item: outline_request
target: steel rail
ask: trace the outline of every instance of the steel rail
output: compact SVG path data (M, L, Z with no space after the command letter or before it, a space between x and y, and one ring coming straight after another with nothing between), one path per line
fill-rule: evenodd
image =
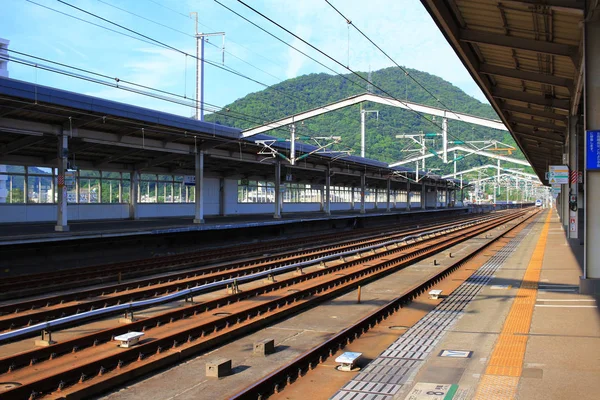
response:
M297 276L263 286L183 308L174 310L138 321L133 322L125 326L119 326L89 335L73 339L47 347L40 348L3 359L0 359L0 370L13 370L46 359L55 357L60 354L69 353L75 348L80 349L111 340L113 336L133 330L144 331L150 326L159 326L199 313L203 313L249 299L310 280L314 278L318 278L384 257L388 257L392 253L405 252L409 250L415 252L414 247L428 244L428 239L374 254L370 253L365 256L361 256L360 260L356 259L308 273L302 276Z
M30 296L50 289L57 290L70 287L75 283L89 285L117 280L120 272L122 279L136 278L142 274L146 275L150 272L157 273L206 264L217 261L222 262L235 259L241 255L247 256L269 251L295 248L302 244L335 240L339 240L340 232L321 235L291 239L270 241L266 244L258 243L245 244L233 247L221 247L194 252L111 264L74 268L65 270L4 278L0 284L0 299ZM349 238L381 231L380 227L363 229L359 232L351 233L345 236ZM427 222L431 220L441 221L440 219L427 217L418 219L410 222ZM462 218L448 217L441 220L448 221Z
M402 294L385 305L372 312L357 322L283 366L277 369L241 391L230 397L229 400L262 400L274 393L278 393L286 387L332 356L337 352L378 324L392 315L454 271L473 259L478 254L512 231L525 228L524 223L531 224L531 219L540 213L536 211L528 217L489 242L481 245L467 255L458 259L452 264L433 274L423 282L414 285L406 290Z
M340 240L339 233L336 237L337 241L324 245L322 244L302 249L265 255L261 257L244 259L230 263L223 263L207 265L199 268L175 272L169 274L140 279L119 284L98 287L50 296L0 305L0 321L3 314L13 314L23 311L32 310L38 308L48 307L54 304L62 304L68 302L88 299L92 297L103 296L108 293L115 293L130 290L144 286L159 285L166 282L183 280L213 273L235 269L240 269L247 266L254 266L271 261L281 261L285 259L308 254L305 252L313 250L316 252L337 246L358 244L370 241L375 241L382 237L399 235L406 232L414 231L414 228L396 229L381 233L380 229L376 230L379 234L365 238L364 233ZM470 217L447 223L438 223L416 228L422 230L429 226L436 226L440 227L447 226L457 222L468 222L482 217Z
M193 271L183 274L178 273L170 275L141 280L131 283L81 291L27 301L5 306L0 308L6 315L0 316L0 330L10 330L57 318L61 318L69 314L77 314L150 297L155 298L164 293L168 294L172 291L179 291L183 286L187 289L193 286L198 286L226 279L233 279L246 275L267 270L272 267L288 265L295 257L297 262L317 259L319 255L338 254L344 250L361 250L370 244L374 245L392 237L397 237L403 233L422 232L427 229L407 230L391 235L384 235L375 240L370 238L344 242L323 247L317 247L299 252L292 252L250 261L246 260L239 263L214 266L214 270ZM480 221L492 217L486 216L468 220L464 222ZM456 223L435 225L440 227L456 226ZM273 275L286 271L272 271ZM92 300L88 299L98 296L103 297ZM73 303L81 298L85 301ZM41 310L32 311L37 308ZM22 309L26 310L19 313Z
M106 377L102 375L108 370L104 367L122 369L124 374L108 377L112 383L137 376L154 368L172 363L189 356L195 352L211 347L225 340L231 340L233 336L243 334L269 323L275 319L281 318L306 307L313 303L336 295L366 281L371 281L411 263L415 260L427 257L434 253L519 217L522 213L505 218L499 218L472 228L466 228L470 233L457 232L449 235L454 235L452 239L442 238L438 244L428 249L425 243L419 243L423 248L403 255L393 260L385 259L376 265L369 265L350 274L330 280L251 308L242 312L235 313L219 320L191 327L177 333L168 328L169 335L97 360L88 360L85 364L59 374L47 376L29 384L6 391L3 395L6 399L18 398L29 395L33 387L33 397L38 392L46 393L78 380L82 382L89 376L93 376L98 373L97 380L105 382ZM122 365L137 360L141 364L136 364L135 371L129 371ZM83 389L85 396L78 395L74 396L80 398L96 393L100 386L87 390ZM261 313L268 313L272 306L274 310L282 309L276 315L262 316ZM172 352L164 349L174 349L184 343L192 343L179 350ZM213 336L205 338L207 332L218 333L219 340ZM145 355L156 355L148 360L146 364ZM239 324L234 332L229 326ZM353 261L356 265L361 262ZM239 319L247 316L246 320ZM382 257L383 253L376 256ZM371 275L367 275L367 269Z
M387 241L369 246L362 247L358 250L352 250L340 252L335 252L329 255L305 261L268 269L264 271L240 277L226 279L216 282L201 285L196 287L178 291L167 295L144 300L110 306L63 317L7 332L0 333L0 343L17 338L39 332L43 330L53 330L58 327L91 318L95 318L105 315L112 314L122 311L139 309L172 301L182 298L190 297L201 292L225 287L230 284L250 281L272 275L339 258L356 254L359 251L371 250L405 241L448 231L448 227L430 230L416 235L410 235L397 239ZM453 230L463 227L473 226L476 222L468 222L453 226ZM23 318L29 318L29 315L24 315Z

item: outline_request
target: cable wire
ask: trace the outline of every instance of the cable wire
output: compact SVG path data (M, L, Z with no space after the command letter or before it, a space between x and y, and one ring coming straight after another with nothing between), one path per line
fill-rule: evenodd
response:
M108 6L129 14L162 27L169 29L173 31L194 39L196 38L195 35L190 34L185 32L162 23L158 22L135 13L125 9L109 3L103 0L96 0L99 2ZM280 82L284 80L252 64L232 53L207 40L206 43L216 48L246 64L255 69L278 80Z
M360 79L373 86L389 96L391 98L399 102L423 119L442 130L442 127L428 118L423 114L411 108L408 104L392 95L387 91L365 78L355 71L350 68L345 66L339 61L302 38L267 16L241 0L236 0L240 3L252 11L294 37L340 66L347 70ZM215 1L220 4L218 0L213 0Z

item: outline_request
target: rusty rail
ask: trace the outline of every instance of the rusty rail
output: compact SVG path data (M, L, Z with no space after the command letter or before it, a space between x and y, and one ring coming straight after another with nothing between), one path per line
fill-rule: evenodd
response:
M86 397L125 380L133 378L152 369L176 362L181 359L251 331L345 291L393 272L416 260L421 259L502 224L521 215L516 213L509 217L499 218L468 229L453 232L446 237L436 238L437 244L426 249L427 242L418 242L415 249L392 260L387 260L371 265L351 273L281 297L213 321L185 328L177 332L170 332L166 336L123 351L109 357L91 361L73 368L12 389L3 393L3 398L10 399L27 397L34 393L48 393L82 381ZM52 352L62 346L67 348L69 352L81 350L72 341L68 341L39 351ZM84 383L88 377L95 377L92 382L99 382L89 387ZM366 258L361 260L352 260L348 264L356 265L366 262ZM390 254L383 252L372 256L373 260ZM309 274L297 278L301 282L309 279ZM29 363L39 362L39 358L30 358ZM48 357L58 357L59 353L55 352ZM402 249L390 249L397 253L401 253ZM88 340L92 340L95 335L89 335ZM325 271L314 271L315 275ZM10 361L5 359L3 366ZM108 332L99 332L106 336ZM90 344L98 346L98 342ZM134 361L140 361L139 365ZM142 322L151 323L147 320Z
M537 211L489 242L479 246L474 250L443 269L433 274L423 282L415 285L387 304L371 313L354 324L338 333L329 339L301 355L292 361L262 378L258 381L229 398L229 400L262 400L274 393L278 393L288 385L300 378L315 367L378 324L396 312L470 260L478 254L501 238L538 214Z

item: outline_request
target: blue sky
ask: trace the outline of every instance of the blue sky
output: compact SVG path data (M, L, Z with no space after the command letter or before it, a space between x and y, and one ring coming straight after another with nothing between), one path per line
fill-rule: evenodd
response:
M10 49L44 58L193 98L195 94L195 60L180 53L100 28L42 7L48 7L131 35L135 35L54 0L31 0L40 5L23 0L3 0L0 16L0 37L10 40ZM188 16L191 11L198 11L199 30L205 32L225 31L225 66L269 86L285 79L316 72L330 72L318 64L282 44L211 0L64 0L69 3L191 54L195 54L195 21ZM456 85L475 98L485 102L483 95L418 0L330 0L336 7L401 65L438 75ZM374 70L394 65L389 60L345 22L324 0L246 0L249 4L351 68L360 71ZM187 116L193 115L192 108L14 63L9 63L9 77ZM221 107L249 93L262 90L264 86L209 65L206 69L205 101ZM219 0L285 41L296 46L339 73L348 72L233 0ZM221 64L221 38L214 37L206 47L205 59ZM12 52L11 57L29 58ZM40 64L53 65L39 60ZM147 20L159 22L161 26Z

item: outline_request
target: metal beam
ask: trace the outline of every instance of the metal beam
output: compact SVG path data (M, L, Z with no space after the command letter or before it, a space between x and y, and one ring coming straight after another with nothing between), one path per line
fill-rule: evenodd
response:
M536 94L500 88L494 88L492 91L492 96L496 98L519 101L563 110L569 111L569 105L570 101L567 99L559 99L551 97L547 97L542 94Z
M556 43L538 40L523 38L501 34L481 31L477 31L469 29L460 29L460 40L466 42L491 45L530 51L538 53L574 58L577 54L578 50L577 46Z
M327 105L280 119L267 124L243 131L241 137L248 137L307 119L366 101L395 107L447 118L500 130L508 131L502 121L479 117L462 113L457 113L443 109L405 101L400 101L390 98L376 95L369 93L349 97L345 99Z
M567 116L565 115L559 114L552 112L540 110L508 104L505 101L500 107L505 111L519 113L534 116L550 119L566 123L567 121Z
M462 175L468 173L477 171L483 169L487 169L491 168L502 171L506 171L510 173L524 176L537 179L537 175L524 172L516 170L512 170L507 168L499 167L497 165L487 164L482 166L471 168L470 169L457 172L456 175ZM451 178L454 174L454 173L442 176L443 179Z
M555 7L565 9L576 10L581 13L584 11L585 5L585 0L502 0L502 4L510 4L527 5L542 6ZM495 0L494 3L498 3Z
M526 118L514 117L510 117L509 120L512 124L516 124L525 125L542 128L551 130L558 133L565 133L566 129L566 126L562 126L554 124L550 122L543 121Z
M487 151L464 147L465 146L456 146L448 149L448 153L455 151L462 151L471 154L481 155L490 158L514 163L526 166L530 166L530 164L526 161L518 159L511 157L494 154ZM394 163L389 165L389 167L393 167L418 161L429 158L434 156L433 154L430 153L420 156Z
M135 170L141 170L153 167L171 161L175 160L182 157L182 155L177 153L171 153L164 155L142 162L135 164Z
M44 137L32 136L27 136L20 138L0 147L0 157L14 152L31 146L45 141Z
M479 68L480 73L491 75L513 78L525 81L561 87L564 87L572 91L574 83L573 79L564 78L542 73L519 70L512 68L508 68L490 64L481 64Z
M541 141L546 141L555 142L559 143L564 144L564 138L562 135L554 133L542 131L531 129L525 127L521 126L513 129L514 135L519 136L523 136L527 137Z

